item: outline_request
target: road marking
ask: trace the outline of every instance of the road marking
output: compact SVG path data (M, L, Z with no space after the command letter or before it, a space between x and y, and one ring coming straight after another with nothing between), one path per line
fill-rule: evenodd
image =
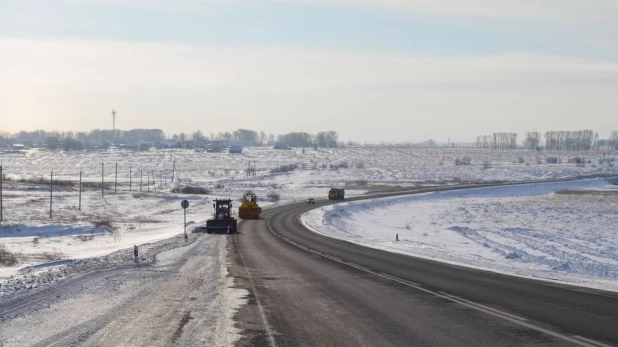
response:
M323 254L322 255L322 256L328 258L337 262L343 263L343 261L339 258L334 257L329 255Z
M46 346L49 347L56 345L60 342L76 334L73 333L71 334L69 334L58 340L57 340L54 342Z
M527 319L514 315L495 309L475 302L452 295L447 293L442 292L438 292L444 295L446 295L455 300L458 301L464 302L484 309L490 310L499 314L500 314L516 319L523 321L527 321Z
M356 263L347 262L346 264L361 270L369 272L374 272L369 269L365 267L355 264Z
M612 347L612 346L599 342L593 340L577 335L573 335L573 337L593 344L597 346L604 347Z
M422 287L421 285L416 283L412 282L393 276L384 273L380 273L379 275L388 279L396 281L401 283L404 284L415 287Z
M362 271L377 275L408 286L435 296L454 302L472 309L476 310L530 329L538 331L554 337L560 339L585 347L612 347L598 342L575 335L571 337L554 332L534 325L526 322L524 318L519 317L475 303L465 299L459 298L443 292L436 292L423 288L419 285L387 274L375 272L367 268L362 267L353 263L344 262L340 259L326 254L320 254L320 256L325 257L338 262L342 264L350 266ZM273 235L281 239L286 239L275 233L270 224L272 217L270 217L267 222L268 229ZM291 240L286 240L287 242L304 249L311 251L307 248Z
M274 338L271 328L269 324L263 307L259 298L251 272L247 265L243 255L240 249L237 239L237 235L235 232L234 236L238 251L240 256L247 271L250 282L260 314L262 320L271 346L276 347L277 345Z

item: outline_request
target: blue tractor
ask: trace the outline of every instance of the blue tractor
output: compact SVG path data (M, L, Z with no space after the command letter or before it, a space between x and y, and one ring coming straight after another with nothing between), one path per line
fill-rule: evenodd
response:
M232 200L230 199L218 200L220 199L215 199L214 202L213 207L215 211L214 217L208 220L207 220L205 229L207 233L218 232L223 231L229 233L237 233L237 220L231 215L232 209Z

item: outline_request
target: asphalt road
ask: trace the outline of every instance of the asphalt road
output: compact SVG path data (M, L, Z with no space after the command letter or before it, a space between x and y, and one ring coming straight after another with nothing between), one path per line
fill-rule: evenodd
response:
M253 300L236 316L239 326L250 334L238 345L317 346L509 346L531 345L554 346L618 346L618 294L519 278L471 269L390 253L324 237L304 229L299 217L306 211L331 202L319 201L314 206L301 203L265 210L260 220L243 220L230 250L238 252L231 271L251 293Z

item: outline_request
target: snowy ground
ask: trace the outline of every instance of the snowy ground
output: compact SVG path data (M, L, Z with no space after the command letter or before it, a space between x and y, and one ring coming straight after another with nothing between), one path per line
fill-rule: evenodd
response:
M54 271L50 268L38 269L38 277L30 270L29 287L43 284L36 279L45 278L48 284L24 293L19 289L12 298L0 302L0 346L65 345L108 346L157 346L184 345L232 346L240 337L242 331L234 327L234 315L238 308L247 302L247 290L235 288L234 278L229 276L226 249L228 237L208 237L191 234L187 243L183 237L175 237L143 246L139 262L134 262L130 252L119 251L103 257L79 261L60 267L61 271Z
M211 201L215 198L232 198L237 201L247 189L256 192L262 206L275 203L266 196L272 193L280 195L279 203L312 197L323 198L330 186L346 187L347 196L402 187L453 184L464 182L520 181L618 172L612 163L599 163L602 158L613 158L614 154L582 152L541 153L526 151L504 151L448 149L368 148L274 150L250 146L241 154L195 152L190 150L155 150L138 152L112 149L101 152L53 152L35 149L22 153L0 154L5 180L3 186L3 221L0 226L0 260L0 296L17 290L25 290L38 282L31 280L32 272L42 268L62 276L62 271L77 268L69 263L98 263L100 259L137 245L149 246L183 233L180 200L187 199L191 204L186 217L190 228L211 216ZM207 195L171 193L172 188L186 185L198 186L209 190ZM49 215L49 175L53 169L56 185L54 189L52 219ZM83 175L84 189L82 199L82 211L78 209L78 183L80 169ZM601 206L591 202L585 210L592 216L602 213ZM471 157L471 165L455 166L455 158ZM586 158L584 166L569 163L575 156ZM296 169L286 172L272 172L285 165L296 165ZM105 195L101 196L101 163L104 167ZM246 168L250 165L256 169L256 177L248 177ZM545 164L546 157L556 157L561 164ZM174 166L174 183L170 182ZM522 214L535 212L522 210Z
M56 178L76 181L83 169L84 181L93 184L101 184L101 164L104 163L105 182L114 183L117 162L119 189L127 191L131 175L134 190L139 188L139 171L143 171L143 190L147 190L148 172L154 173L157 189L163 190L169 188L164 179L169 180L174 163L181 180L190 181L209 188L216 195L236 194L240 190L253 189L263 194L275 189L285 197L323 196L323 190L304 190L308 188L323 188L333 185L366 186L406 186L424 184L436 184L465 181L517 181L618 172L614 164L600 161L614 157L616 153L567 152L502 151L471 149L445 149L375 148L309 149L277 150L259 147L246 147L243 154L213 153L197 152L189 150L157 150L137 152L111 149L103 152L51 152L44 150L32 150L19 154L0 154L4 168L4 173L13 178L43 178L47 180L52 169ZM297 165L299 169L281 174L270 171L289 164ZM471 158L471 165L455 166L455 159ZM256 177L247 177L246 169L250 165L256 169ZM584 158L586 163L578 165L568 162L576 157ZM555 157L559 164L546 164L546 158Z
M311 211L303 216L304 223L311 228L326 235L371 247L457 264L499 272L609 290L618 291L618 194L618 186L611 186L601 178L576 181L431 193L427 194L344 203ZM395 240L397 233L400 241Z

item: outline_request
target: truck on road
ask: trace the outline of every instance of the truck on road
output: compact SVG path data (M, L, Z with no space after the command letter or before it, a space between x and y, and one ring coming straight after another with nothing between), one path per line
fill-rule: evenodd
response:
M344 200L345 190L342 188L331 188L329 191L328 196L329 200Z

